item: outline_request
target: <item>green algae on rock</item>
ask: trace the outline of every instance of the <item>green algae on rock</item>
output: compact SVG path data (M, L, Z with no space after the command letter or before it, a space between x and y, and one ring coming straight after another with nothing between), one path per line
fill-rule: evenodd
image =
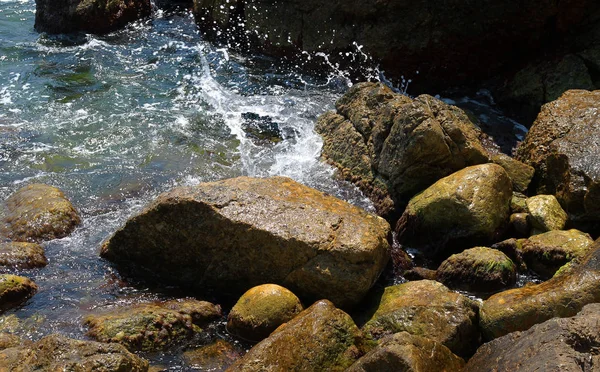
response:
M512 332L526 330L535 325L554 317L569 317L574 315L587 304L600 301L600 240L597 240L589 249L589 253L583 258L579 264L572 265L569 270L542 283L509 290L495 294L484 302L480 310L480 327L484 336L489 340L500 337Z
M47 261L43 247L36 243L16 242L8 242L6 243L0 243L0 270L21 269L30 269L43 267L47 265Z
M202 331L201 327L207 323L220 317L221 313L220 307L204 301L188 299L184 300L174 300L163 303L135 304L129 307L117 308L105 314L91 315L85 319L85 324L89 327L88 336L102 342L114 342L122 344L130 350L154 351L163 349L181 343Z
M537 230L537 232L544 232L554 230L562 230L565 226L568 219L568 215L562 208L555 196L551 195L537 195L527 199L526 203L529 212L530 222L533 228Z
M427 372L431 371L442 372L450 372L461 371L465 364L463 359L453 354L448 348L436 341L416 335L412 335L406 332L401 332L384 337L375 348L362 357L345 372L395 372L399 371L412 372Z
M512 196L512 185L507 173L501 166L494 164L484 164L468 167L441 179L428 188L411 199L396 227L399 243L423 250L436 256L447 257L446 246L457 242L472 243L469 245L485 244L497 236L508 222L510 201Z
M149 362L129 352L121 345L113 343L109 344L91 341L74 340L61 335L50 335L34 343L21 346L10 347L0 351L0 370L18 372L41 371L84 371L107 372L144 372L148 371Z
M377 339L390 334L405 331L411 334L422 336L439 342L447 347L454 353L460 356L468 356L472 354L479 344L480 337L477 322L478 306L476 302L462 295L452 291L439 282L427 280L409 282L385 288L384 292L371 319L366 322L362 329L367 334Z
M451 288L485 293L494 292L514 285L516 281L516 267L512 260L499 250L485 247L475 247L451 256L442 263L437 270L437 280Z
M5 236L14 241L25 242L37 242L65 237L70 234L81 221L77 211L61 191L57 188L42 184L32 184L15 191L0 207L0 234Z
M290 321L282 325L267 338L256 345L245 355L227 370L231 372L278 371L311 371L318 367L324 371L343 371L356 361L364 352L365 342L361 333L350 316L325 299L315 303Z
M490 156L492 162L501 166L505 169L512 182L514 191L518 192L522 192L526 191L533 177L535 172L534 168L507 155L501 153Z
M6 310L19 305L20 304L33 296L37 292L38 288L34 282L27 278L20 276L5 274L0 274L0 311Z
M244 293L231 310L228 316L227 330L232 333L247 340L257 342L267 337L273 331L282 324L290 320L303 310L300 300L290 291L283 287L273 284L264 284L250 289Z
M386 221L346 202L305 186L285 177L276 177L264 179L241 177L189 187L178 188L162 195L138 215L132 218L103 245L101 255L118 264L121 269L135 270L147 279L176 284L202 292L213 290L213 294L238 297L248 289L264 283L274 283L290 289L303 300L328 299L341 307L349 307L361 300L377 279L388 261L390 229Z
M219 339L213 343L201 347L195 350L191 350L184 352L183 359L186 365L190 368L216 372L225 370L237 360L241 358L241 352L238 350L231 344L221 339Z

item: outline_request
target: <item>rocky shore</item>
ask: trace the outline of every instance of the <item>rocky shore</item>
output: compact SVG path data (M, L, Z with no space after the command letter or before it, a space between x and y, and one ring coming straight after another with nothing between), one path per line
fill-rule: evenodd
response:
M163 370L144 359L145 353L177 349L186 368L226 371L377 371L594 370L600 368L596 326L600 312L600 241L600 184L600 91L566 89L596 87L592 43L578 48L591 81L587 86L578 80L546 93L541 100L526 94L520 96L531 110L543 104L525 139L510 153L465 110L427 94L412 98L395 92L382 83L357 83L335 104L335 110L319 117L314 128L323 138L322 158L339 170L339 176L355 184L374 204L377 215L285 177L256 178L240 177L177 188L162 194L101 243L98 258L110 261L119 275L144 284L174 287L181 295L169 300L118 304L106 309L96 309L81 322L82 341L55 334L33 341L0 332L0 370L34 370L136 371ZM488 8L478 40L464 40L452 21L466 10L456 3L448 7L454 11L422 10L399 1L371 7L363 5L332 3L321 9L318 4L287 2L277 5L234 0L221 12L220 1L196 1L193 6L200 26L213 25L230 30L232 23L245 23L230 38L254 29L268 36L261 42L266 51L285 52L287 47L269 35L274 19L290 28L278 35L290 36L295 49L317 48L323 41L310 25L329 19L361 22L360 35L386 40L384 36L413 30L406 20L387 19L393 13L422 16L420 31L438 37L424 41L418 32L410 33L414 44L395 39L379 57L385 61L407 52L407 66L438 54L448 54L449 64L424 65L430 79L473 71L473 78L485 79L500 68L513 70L532 60L518 59L511 67L491 65L486 73L463 61L461 49L489 43L490 35L504 35L494 52L505 53L507 45L527 33L538 50L543 46L549 28L563 41L595 31L597 5L585 1L568 13L562 3L522 13L511 33L492 32L511 7ZM61 190L48 185L32 184L19 189L0 205L0 312L24 305L41 288L27 277L28 271L47 265L43 242L68 237L81 223L80 215ZM150 13L149 3L70 0L52 8L45 0L38 0L37 30L51 32L70 32L46 24L85 25L89 16L107 23L72 27L91 32L106 32ZM190 340L200 340L217 323L225 323L228 334L249 346L244 351L222 339L189 349ZM341 28L332 51L357 37L357 27ZM523 283L516 280L524 274L535 275L538 283ZM542 69L546 87L552 66ZM258 22L252 11L271 15Z

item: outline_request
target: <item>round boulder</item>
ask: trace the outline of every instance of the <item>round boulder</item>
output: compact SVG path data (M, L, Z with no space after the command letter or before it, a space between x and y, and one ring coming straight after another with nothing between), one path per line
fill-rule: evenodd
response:
M325 298L342 307L349 307L360 301L375 282L389 260L389 224L384 220L346 202L300 184L288 178L278 177L264 179L241 177L189 187L178 188L161 196L137 216L133 217L102 246L101 255L125 269L130 270L148 279L179 285L201 291L236 298L252 287L266 283L278 284L290 289L301 298L308 301Z
M537 195L527 199L526 203L529 213L529 217L531 225L538 233L554 230L560 230L564 228L568 219L567 213L563 210L555 196L551 195Z
M417 248L437 256L448 257L444 251L446 247L455 244L485 244L497 236L508 222L510 202L512 195L512 184L506 172L501 166L494 164L485 164L468 167L442 179L411 199L396 227L398 238L401 244Z
M36 243L16 242L9 242L7 243L0 243L0 266L9 269L30 269L43 267L47 265L47 261L43 247Z
M444 261L439 267L437 271L437 280L451 288L485 293L494 292L510 286L514 285L516 281L516 268L512 260L499 250L485 247L475 247L453 255Z
M62 191L54 187L42 184L32 184L15 191L0 207L0 234L5 236L14 241L25 242L37 242L65 237L70 234L81 221L77 212L71 203L66 198Z
M300 300L290 291L283 287L273 284L266 284L252 288L245 293L241 297L234 306L228 316L227 329L230 332L249 341L257 342L267 337L273 331L282 324L290 320L303 310Z
M27 278L19 276L7 274L2 274L0 277L0 311L9 309L13 307L17 306L33 296L37 291L38 287L34 282Z

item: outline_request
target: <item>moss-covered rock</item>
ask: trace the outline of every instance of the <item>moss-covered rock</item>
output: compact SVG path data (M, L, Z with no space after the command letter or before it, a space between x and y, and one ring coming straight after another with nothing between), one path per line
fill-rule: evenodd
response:
M101 256L119 264L120 268L134 271L145 278L180 285L203 292L214 290L213 294L237 298L247 290L257 285L268 283L278 284L290 289L303 300L327 298L341 307L349 307L360 301L378 278L389 259L389 246L390 228L386 221L346 202L305 186L285 177L276 177L265 179L241 177L184 188L178 188L161 196L137 216L132 218L102 246Z
M30 298L37 292L38 288L34 282L27 278L19 276L7 274L2 274L0 277L0 311L9 309L18 305Z
M195 350L191 350L184 352L183 359L185 363L189 368L206 371L220 372L225 370L237 360L241 358L241 352L231 344L219 338L218 340L208 345L203 346Z
M61 191L57 188L42 184L32 184L15 191L0 207L0 233L13 241L26 242L37 242L59 238L69 235L80 222L80 218L73 206Z
M517 192L513 192L513 197L512 195L510 207L511 213L528 213L527 202L528 197L525 195L521 193Z
M231 366L228 371L242 372L267 371L311 371L318 368L324 371L345 371L364 351L364 343L363 336L349 315L334 307L332 303L326 300L321 300L309 307L292 320L281 326L268 337L256 345L241 359Z
M405 331L411 334L422 336L439 342L447 347L454 353L461 356L467 356L472 354L478 346L480 337L477 325L477 316L478 308L477 303L462 295L451 291L441 283L428 280L410 282L386 288L373 315L362 328L364 332L377 339L390 334Z
M6 348L0 352L0 370L18 372L41 371L83 371L106 372L148 372L148 361L141 358L127 351L121 344L107 344L98 342L74 340L60 335L51 335L31 344Z
M523 259L522 254L522 246L525 239L510 238L503 241L493 244L492 248L500 251L510 258L512 262L516 265L518 271L526 271L527 267Z
M27 269L43 267L47 265L47 261L43 247L36 243L16 242L9 242L7 243L0 243L0 270L7 269Z
M562 230L565 226L568 219L567 213L563 210L555 196L551 195L537 195L527 199L527 204L531 226L539 232L544 232L554 230Z
M24 345L29 344L29 341L22 340L20 337L14 334L9 333L5 332L0 332L0 350L3 350L8 348L20 346Z
M516 267L512 260L499 250L483 247L475 247L451 256L440 265L437 271L437 280L449 287L455 289L462 289L470 291L488 293L497 291L512 286L516 281Z
M567 231L559 230L550 231L545 233L532 236L528 239L524 240L521 248L522 256L528 267L544 278L549 278L553 276L560 267L573 260L579 261L589 253L589 249L592 247L593 241L589 235L578 230L572 229Z
M400 243L423 250L437 256L447 257L445 250L448 246L459 243L474 245L487 243L498 235L501 230L508 224L510 202L512 194L512 185L507 173L501 166L494 164L485 164L468 167L440 180L411 199L396 227Z
M600 366L600 354L597 347L600 343L598 328L600 321L600 304L591 304L585 306L582 311L572 318L555 318L534 326L524 332L514 332L482 345L466 365L465 372L494 371L596 371Z
M207 302L187 299L189 300L175 300L162 303L138 304L125 308L117 308L105 314L91 315L85 319L85 324L89 327L88 336L102 342L114 342L122 344L130 350L154 351L164 349L191 338L196 334L202 332L202 327L207 323L220 317L221 315L220 307Z
M383 338L375 348L362 357L347 370L347 372L395 372L399 371L412 372L425 372L429 371L446 372L453 372L462 370L465 364L463 359L455 355L447 348L443 345L435 341L419 336L410 334L406 332L401 332Z
M512 232L516 236L522 238L530 236L531 228L530 221L531 219L530 215L526 213L514 213L510 215L509 221Z
M540 284L527 286L498 293L486 300L480 310L480 327L484 335L488 340L503 336L511 332L522 331L554 317L566 317L573 316L587 304L600 301L600 241L597 240L581 263L574 265L567 271L560 275L556 275L551 279Z
M60 2L45 0L36 0L36 10L35 29L39 32L45 32L53 34L74 32L81 31L93 33L105 33L113 31L124 26L128 23L150 15L152 7L149 0L64 0Z
M430 96L422 95L413 100L400 94L395 94L381 83L362 83L354 85L336 104L337 113L327 113L319 118L315 129L324 138L323 157L340 169L345 178L357 184L374 202L378 213L384 216L392 215L395 209L402 209L411 197L439 179L467 166L487 162L489 157L478 139L481 133L463 111Z
M597 223L600 219L600 151L600 91L569 90L558 99L543 106L541 111L524 140L517 149L517 158L535 168L536 172L534 187L538 193L555 195L561 205L568 213L572 221L579 223Z
M290 291L283 287L273 284L266 284L252 288L245 293L241 297L234 306L228 316L227 330L232 333L247 340L253 341L257 342L269 336L269 334L282 324L287 322L303 310L300 300Z
M421 267L415 267L410 269L403 272L402 275L405 279L411 281L427 279L428 280L436 280L437 273L436 270L433 270Z
M534 175L535 169L531 166L517 160L505 154L499 153L491 156L491 160L492 162L501 166L505 169L512 182L513 188L516 192L522 192L526 191Z

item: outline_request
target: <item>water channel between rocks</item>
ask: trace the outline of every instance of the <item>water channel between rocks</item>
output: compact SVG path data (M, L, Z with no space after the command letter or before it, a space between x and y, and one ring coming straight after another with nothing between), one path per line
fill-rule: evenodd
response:
M331 108L348 83L334 68L330 75L318 80L276 67L279 62L259 57L241 57L203 41L189 12L156 12L152 18L105 36L79 35L52 37L33 31L35 0L0 0L0 198L4 199L18 188L30 183L46 183L61 188L80 211L84 223L69 238L44 243L49 263L46 268L19 273L33 279L41 290L21 308L7 313L0 320L0 326L32 339L58 332L76 338L84 338L83 318L98 308L170 296L124 282L109 264L98 257L99 245L132 215L160 193L173 187L243 175L257 176L284 175L370 210L372 205L353 186L335 179L334 170L320 161L321 140L313 129L317 116ZM178 363L167 354L149 356L153 360L178 369ZM225 333L218 325L215 333Z

